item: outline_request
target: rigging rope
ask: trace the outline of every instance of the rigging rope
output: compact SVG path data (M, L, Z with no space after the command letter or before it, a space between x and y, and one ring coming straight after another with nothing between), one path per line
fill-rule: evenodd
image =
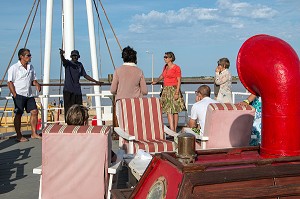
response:
M36 3L36 0L34 0L34 2L30 12L29 16L28 16L22 31L17 43L12 55L8 64L6 68L6 70L1 81L0 85L2 85L3 82L9 68L14 57L17 49L24 33L27 26L29 20L31 16L33 10Z
M31 21L29 30L26 39L24 46L26 48L30 35L34 22L39 6L41 8L40 4L40 0L34 0L34 1L21 33L12 55L7 66L2 78L0 85L2 85L4 81L6 75L18 48L27 26L32 15L34 9L35 9L34 14ZM114 62L110 48L107 39L102 22L99 14L98 7L96 4L95 0L93 0L94 5L97 13L98 20L100 24L105 40L108 50L113 66L114 70L116 68ZM109 24L114 36L121 51L122 51L122 48L117 37L108 17L101 1L102 0L99 0L101 6L104 14ZM62 64L61 62L60 73L60 85L62 82ZM5 111L8 103L8 100L6 100L6 101L4 109ZM3 118L4 112L2 112L0 123L1 123ZM41 34L41 20L40 21L40 36ZM59 89L59 95L61 92L61 85ZM40 41L40 46L42 46L42 41ZM41 72L41 79L42 77L42 70ZM41 19L41 14L40 13L40 17ZM63 43L62 41L62 45L63 47ZM42 59L41 58L41 61L42 63ZM41 56L42 57L42 53Z
M95 0L93 0L94 5L96 10L99 22L101 26L102 32L103 33L107 48L108 48L109 53L113 66L114 70L116 68L114 63L110 48L108 44L108 43L105 31L104 30L102 22L100 18L99 11L98 13L98 8L95 2Z
M15 55L17 49L19 45L24 33L27 26L30 18L34 9L35 6L38 7L40 0L38 0L38 4L36 4L36 0L34 0L34 2L31 9L29 14L26 20L25 24L23 28L20 36L14 50L9 62L7 66L2 79L0 83L1 86L3 82L8 70ZM27 41L29 37L31 30L32 26L31 26L29 31L27 37L24 47L26 47ZM4 107L4 111L6 110L8 102L8 100L7 99ZM1 116L0 123L2 123L3 115L4 117L4 112L2 112ZM35 17L37 10L36 8L35 13L34 15ZM10 93L10 91L8 94L9 97ZM34 19L34 17L33 17L32 22Z
M41 56L40 62L40 66L44 65L43 64L43 59L44 61L43 56L43 48L42 33L42 4L40 4L40 25L39 23L40 27L40 58ZM41 71L40 70L41 80L43 79L43 72L42 67L40 67Z
M101 0L99 0L101 6L105 16L108 22L113 33L119 47L122 53L122 48L117 37L113 28L107 15L102 3Z
M102 61L101 50L102 50L100 38L100 30L99 23L97 23L98 27L97 25L97 42L98 40L97 45L98 45L97 48L97 54L99 58L98 64L100 67L100 75L101 79L103 77L102 72ZM97 5L99 4L98 2Z
M24 47L26 47L28 42L29 38L32 28L34 22L37 12L39 6L40 0L39 0L36 6L36 8L31 22L29 30L27 35L26 40Z
M61 94L61 90L62 78L63 64L61 60L60 65L60 69L59 84L59 95ZM64 30L64 14L63 5L63 1L61 5L62 13L62 30ZM62 31L62 38L61 45L61 49L65 49L63 48L64 46L64 31ZM61 97L58 98L58 103L60 104Z

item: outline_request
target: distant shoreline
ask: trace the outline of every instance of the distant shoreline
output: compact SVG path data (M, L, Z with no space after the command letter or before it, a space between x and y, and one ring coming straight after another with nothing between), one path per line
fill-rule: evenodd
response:
M187 81L185 82L194 81L208 81L212 80L212 81L214 80L214 76L200 76L198 77L182 77L182 81ZM239 81L239 77L237 76L233 76L232 79L234 81ZM108 78L101 78L98 80L105 82L109 81L108 80ZM152 81L152 78L151 77L147 77L145 78L147 82L150 81ZM53 79L49 81L53 82L51 81L55 82L59 82L61 80L57 79ZM89 81L83 78L82 77L80 81L85 82L89 82ZM158 78L159 77L154 77L154 80Z
M214 80L214 76L200 76L198 77L182 77L182 83L191 82L213 82ZM50 79L50 84L53 83L57 83L61 82L63 85L64 79L60 80L61 79ZM238 76L233 76L232 78L232 82L235 83L241 80L239 78ZM101 81L107 84L108 82L108 78L100 78L99 81ZM91 82L83 78L81 78L80 81L82 83L89 83ZM145 79L147 83L151 83L152 82L152 78L151 77L149 78L145 78ZM2 86L8 83L7 82L5 79L0 86L0 87L4 87ZM39 79L37 81L42 84L43 84L43 80ZM156 77L153 79L155 80L158 78Z

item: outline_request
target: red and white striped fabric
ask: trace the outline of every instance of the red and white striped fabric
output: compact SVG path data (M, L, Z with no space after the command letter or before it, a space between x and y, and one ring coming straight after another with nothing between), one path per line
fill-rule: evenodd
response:
M84 126L62 125L52 124L45 127L43 131L42 148L42 199L62 198L65 199L82 198L89 199L102 198L106 198L108 182L108 176L107 172L108 168L108 163L110 159L110 148L109 139L111 127L107 126Z
M171 141L165 140L163 121L162 117L162 113L160 103L158 98L150 97L152 98L139 98L125 99L121 99L119 105L119 127L121 128L130 135L135 136L134 146L134 150L136 153L138 149L142 149L150 153L158 152L175 151L176 144Z
M248 105L249 106L243 106L245 105L242 106L237 104L225 103L211 103L209 106L210 109L215 110L229 110L227 111L234 110L255 110L252 106Z
M80 126L68 125L64 125L50 124L43 129L43 134L54 133L98 133L107 134L110 132L111 128L112 127L106 126Z

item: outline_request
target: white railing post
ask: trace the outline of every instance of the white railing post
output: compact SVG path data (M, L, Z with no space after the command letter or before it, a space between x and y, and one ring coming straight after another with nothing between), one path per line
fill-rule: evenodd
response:
M45 84L49 84L50 82L50 74L51 56L52 36L52 30L53 22L52 24L53 16L53 0L47 0L47 7L46 20L45 39L44 66L44 70L43 83ZM42 109L43 113L43 122L47 121L47 114L48 98L42 98L43 100L41 103L43 107ZM49 86L43 86L43 95L49 95ZM45 126L44 122L43 124L43 126Z
M185 114L185 123L188 124L188 119L189 107L188 107L189 93L187 92L185 92L185 96L186 100L185 98L186 102L185 100L187 112L186 110Z

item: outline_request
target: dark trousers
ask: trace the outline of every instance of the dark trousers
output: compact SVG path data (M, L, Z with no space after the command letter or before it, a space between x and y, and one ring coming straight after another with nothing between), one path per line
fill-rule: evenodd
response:
M82 94L75 94L67 91L63 91L64 105L64 110L65 122L66 120L67 113L69 109L72 105L77 104L82 105Z

